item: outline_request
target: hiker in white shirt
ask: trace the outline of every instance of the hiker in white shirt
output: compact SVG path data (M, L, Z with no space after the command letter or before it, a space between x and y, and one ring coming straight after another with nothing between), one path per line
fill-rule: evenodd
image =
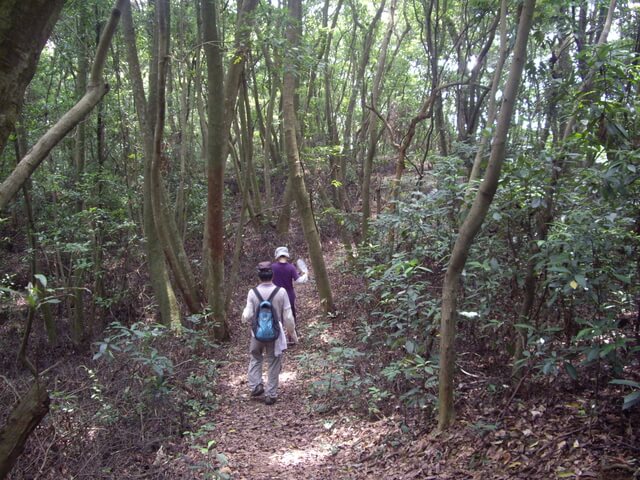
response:
M295 325L288 296L285 290L280 288L271 300L272 306L278 322L280 333L276 340L267 342L257 340L251 329L250 358L248 372L248 381L252 397L258 397L264 393L265 404L270 405L276 403L279 377L282 365L282 353L287 347L287 333L291 336L296 336ZM260 283L256 288L263 301L268 299L277 287L272 282L273 273L270 262L260 262L257 268L257 272ZM247 294L247 302L242 315L242 320L250 325L254 322L261 301L252 288ZM267 365L267 381L265 390L262 377L262 366L264 357L266 357Z

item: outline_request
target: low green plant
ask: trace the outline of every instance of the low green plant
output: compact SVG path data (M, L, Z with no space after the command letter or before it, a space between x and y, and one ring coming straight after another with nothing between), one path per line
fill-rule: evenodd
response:
M128 327L118 322L113 322L108 328L104 339L93 344L98 348L92 359L97 360L101 358L112 359L117 355L125 355L147 373L146 379L150 386L158 393L166 393L168 386L166 382L168 376L173 374L173 361L162 354L153 345L155 340L167 334L168 330L165 326L158 324L150 324L138 322Z

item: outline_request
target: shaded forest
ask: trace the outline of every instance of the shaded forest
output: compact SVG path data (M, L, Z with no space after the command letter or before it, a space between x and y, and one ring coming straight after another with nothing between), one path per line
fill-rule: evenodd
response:
M624 0L286 0L0 0L0 478L429 479L640 478L640 119L640 3ZM257 284L256 265L272 258L279 245L309 265L309 283L296 286L299 342L284 353L278 402L271 406L251 396L247 381L250 329L240 321L249 290Z

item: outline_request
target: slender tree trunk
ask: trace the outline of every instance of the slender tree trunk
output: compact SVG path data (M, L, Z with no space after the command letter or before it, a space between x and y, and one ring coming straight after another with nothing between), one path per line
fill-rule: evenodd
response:
M346 193L347 183L347 169L349 161L355 162L355 153L358 149L355 141L352 137L353 118L357 100L360 94L364 89L364 76L369 59L376 27L380 19L387 0L383 0L380 4L364 36L361 56L357 66L356 76L351 86L351 90L345 116L345 126L343 140L343 146L338 179L342 184L341 191L342 209L346 212L350 211L349 199ZM357 18L354 17L353 21L357 25ZM357 30L354 30L354 37L357 36Z
M526 323L529 319L530 312L535 300L535 294L538 283L533 256L539 252L538 242L546 240L550 226L555 216L555 200L557 187L564 172L564 155L558 155L552 163L551 177L545 192L544 208L536 220L534 240L530 243L531 256L527 263L523 294L523 301L520 307L518 319L519 323ZM611 0L608 11L596 43L596 47L603 45L607 42L616 5L616 0ZM520 372L516 367L517 361L521 359L526 343L526 332L518 328L513 358L514 367L511 372L516 379ZM584 79L580 87L580 92L585 93L590 91L593 85L593 79L596 73L597 68L592 68L584 72ZM574 131L576 119L575 112L566 123L561 140L563 144ZM568 57L561 47L557 58L561 61L568 61ZM549 118L548 124L552 122L551 116L555 113L555 106L550 104ZM556 99L550 98L551 104ZM540 144L540 148L544 148L544 144Z
M506 33L507 0L501 0L500 15L500 39L499 58L495 69L488 101L488 109L487 120L485 128L489 129L494 125L497 108L497 101L496 96L500 83L504 66L508 52ZM480 178L482 161L484 160L487 143L490 136L483 133L480 137L480 141L476 153L471 172L469 177L465 195L464 214L469 206L476 191L477 183Z
M289 230L291 215L291 206L293 198L293 185L291 174L287 178L286 184L279 216L277 222L276 231L280 238L285 238Z
M69 274L71 291L68 304L69 308L71 338L75 348L82 348L87 339L86 333L84 301L84 283L85 272L77 266L77 262L73 261L77 254L71 254L70 270ZM88 5L81 5L78 26L79 30L76 47L78 48L78 68L76 90L77 98L81 99L87 89L88 70L87 47L89 41L87 26L89 22ZM86 156L87 122L81 120L76 127L73 157L74 169L74 180L76 189L80 189L85 170ZM85 209L85 199L79 197L75 204L75 214L79 214Z
M27 236L31 252L30 267L30 274L32 285L39 285L38 292L39 299L42 300L47 295L46 286L41 284L36 278L37 274L41 273L38 258L38 249L35 216L30 194L31 182L29 179L23 187L25 214L27 222ZM51 312L50 304L41 302L40 309L42 313L49 343L54 346L57 345L58 337L56 325ZM15 143L16 155L16 162L23 157L27 150L26 139L26 133L23 127L23 123L20 118L16 125L16 139Z
M525 0L521 11L513 59L505 88L488 166L485 177L479 189L470 211L459 230L445 276L443 288L440 340L439 403L438 430L443 430L449 427L454 418L454 396L455 344L457 313L457 302L460 277L474 239L484 220L498 186L501 168L504 161L507 137L526 58L526 49L535 6L535 0Z
M377 117L375 112L371 111L369 115L368 146L363 168L362 191L362 223L361 232L363 241L367 239L371 210L370 204L371 198L371 179L377 142L379 135ZM397 4L397 0L391 0L391 4L389 9L390 17L386 32L382 43L380 47L378 61L374 78L371 89L371 106L374 110L378 108L378 99L381 89L383 75L385 70L386 58L389 44L394 28L395 12Z
M294 102L294 96L296 81L296 64L293 57L289 56L285 69L283 84L283 117L285 140L285 147L288 160L293 190L301 220L304 234L308 247L310 259L315 276L322 305L325 312L331 312L334 308L330 284L323 257L319 233L317 229L308 193L305 185L298 147L296 132L296 116ZM299 44L299 35L295 24L300 22L302 14L301 0L289 0L289 11L290 17L286 35L288 43L288 52L295 52Z
M166 159L163 150L163 138L165 114L166 86L166 75L168 68L168 46L169 42L168 23L168 11L169 5L163 0L158 0L156 4L158 15L158 32L157 39L158 53L157 57L158 67L156 94L155 116L153 140L153 149L151 167L151 204L160 243L173 273L175 281L191 313L201 312L201 303L195 283L194 277L181 239L175 224L175 217L171 211L161 172L163 163ZM178 329L179 323L173 322L172 326Z
M178 303L171 283L163 251L158 236L158 231L153 213L151 199L151 183L152 179L151 170L153 154L153 122L146 99L136 45L136 39L129 0L127 0L123 13L123 34L127 48L127 59L129 66L129 72L132 82L136 110L141 131L143 135L144 152L143 215L146 247L150 278L154 295L157 302L161 321L165 325L176 325L180 323L180 315ZM155 103L154 97L150 95L149 104ZM155 92L155 87L150 89L150 93Z

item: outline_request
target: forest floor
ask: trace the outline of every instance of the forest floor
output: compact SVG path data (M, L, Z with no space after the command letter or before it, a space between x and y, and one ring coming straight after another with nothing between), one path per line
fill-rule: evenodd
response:
M52 396L52 410L32 436L9 479L144 478L159 479L197 478L232 479L539 479L569 478L614 480L640 478L639 412L621 412L619 398L603 387L595 395L591 386L527 380L513 389L493 366L497 360L460 348L456 423L447 433L435 434L435 404L411 410L398 405L373 413L361 408L368 391L340 391L321 385L333 368L328 359L336 345L357 346L356 332L365 308L357 299L364 289L363 280L346 270L339 244L325 242L325 256L339 313L329 319L322 313L313 280L297 289L301 342L285 353L277 404L269 406L250 396L247 381L249 331L239 320L248 289L256 284L254 265L270 256L271 244L247 256L230 314L231 342L218 347L208 344L197 332L177 337L142 328L118 338L129 350L108 361L61 347L47 355L44 338L32 341L31 352L43 364L54 365L46 375ZM19 322L0 322L0 425L14 402L30 381L13 359L19 343ZM289 245L295 257L305 248L300 240ZM144 349L134 338L149 342ZM169 357L172 368L162 362Z

